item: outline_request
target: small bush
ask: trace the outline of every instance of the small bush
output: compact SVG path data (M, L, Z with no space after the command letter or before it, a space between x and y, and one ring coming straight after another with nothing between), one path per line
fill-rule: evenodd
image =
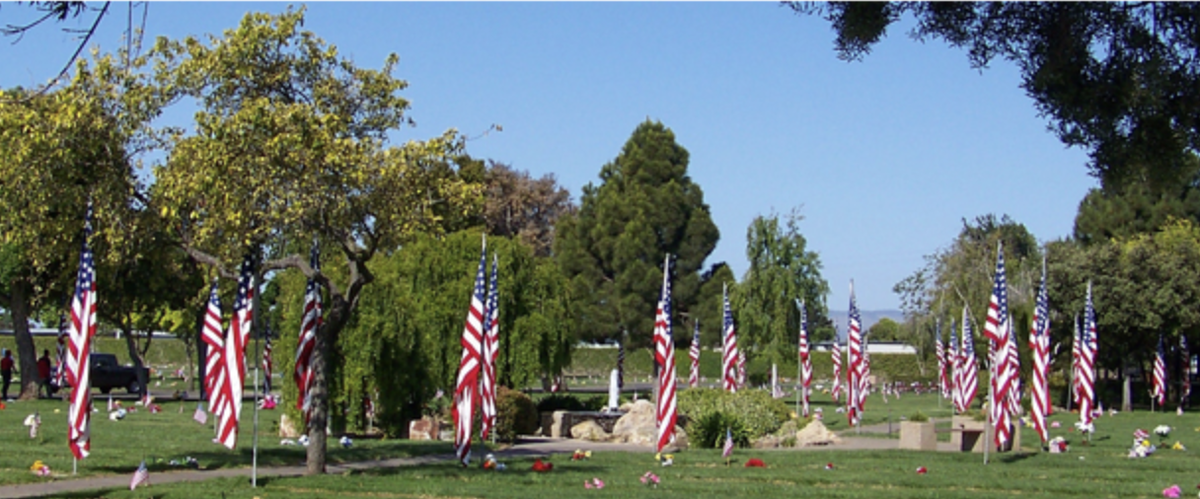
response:
M713 413L720 413L725 417L735 419L739 428L744 428L748 441L776 431L782 423L790 419L790 411L783 401L772 398L768 392L761 390L743 390L735 394L716 389L689 389L679 393L678 405L680 414L687 417L689 421L687 428L690 436L694 428Z
M723 448L727 430L731 433L736 447L747 447L752 438L737 416L719 411L707 412L688 426L688 431L691 444L701 448Z
M929 422L929 417L920 411L916 412L908 417L908 421L913 422Z
M496 403L497 417L495 432L498 440L513 441L517 435L526 435L533 434L539 427L538 413L537 408L529 396L519 391L513 390L503 386L498 386Z
M587 410L585 404L578 398L573 395L567 394L553 394L543 398L537 402L536 408L538 412L568 411L580 411Z

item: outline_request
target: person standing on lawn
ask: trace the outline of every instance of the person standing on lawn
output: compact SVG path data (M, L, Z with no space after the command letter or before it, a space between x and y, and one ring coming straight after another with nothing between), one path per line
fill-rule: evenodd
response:
M6 349L0 362L0 378L2 378L2 391L0 391L0 401L8 400L8 392L11 382L14 367L14 363L11 350Z
M49 398L52 396L52 388L50 384L51 376L51 362L48 349L47 348L37 362L37 366L40 388L45 388L46 397Z

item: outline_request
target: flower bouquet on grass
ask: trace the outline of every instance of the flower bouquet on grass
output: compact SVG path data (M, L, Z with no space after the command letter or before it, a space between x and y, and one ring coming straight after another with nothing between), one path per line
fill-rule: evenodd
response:
M651 488L655 488L659 485L660 479L658 476L653 473L648 471L640 478L641 482Z
M1154 428L1154 433L1160 437L1160 444L1162 444L1169 436L1172 430L1171 426L1164 425L1160 425Z

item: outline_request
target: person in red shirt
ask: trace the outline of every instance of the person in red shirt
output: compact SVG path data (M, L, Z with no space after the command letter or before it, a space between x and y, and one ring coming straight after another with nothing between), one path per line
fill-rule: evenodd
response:
M8 398L8 392L11 382L14 367L14 363L11 350L4 350L4 357L0 361L0 378L2 378L2 392L0 392L0 401L7 400Z
M38 359L37 366L39 378L40 388L45 388L46 396L48 398L52 395L50 382L51 374L51 362L48 349L43 352L43 356Z

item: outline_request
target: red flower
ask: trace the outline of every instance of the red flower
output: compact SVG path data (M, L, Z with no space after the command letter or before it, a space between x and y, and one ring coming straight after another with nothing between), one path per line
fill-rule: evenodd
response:
M920 475L923 475L927 473L927 468L922 466L922 467L917 468L916 472Z
M540 458L536 458L531 470L538 472L546 472L551 471L553 467L553 463L547 463L543 462Z
M761 460L757 458L751 458L745 463L744 467L755 467L764 468L766 467L765 463Z

